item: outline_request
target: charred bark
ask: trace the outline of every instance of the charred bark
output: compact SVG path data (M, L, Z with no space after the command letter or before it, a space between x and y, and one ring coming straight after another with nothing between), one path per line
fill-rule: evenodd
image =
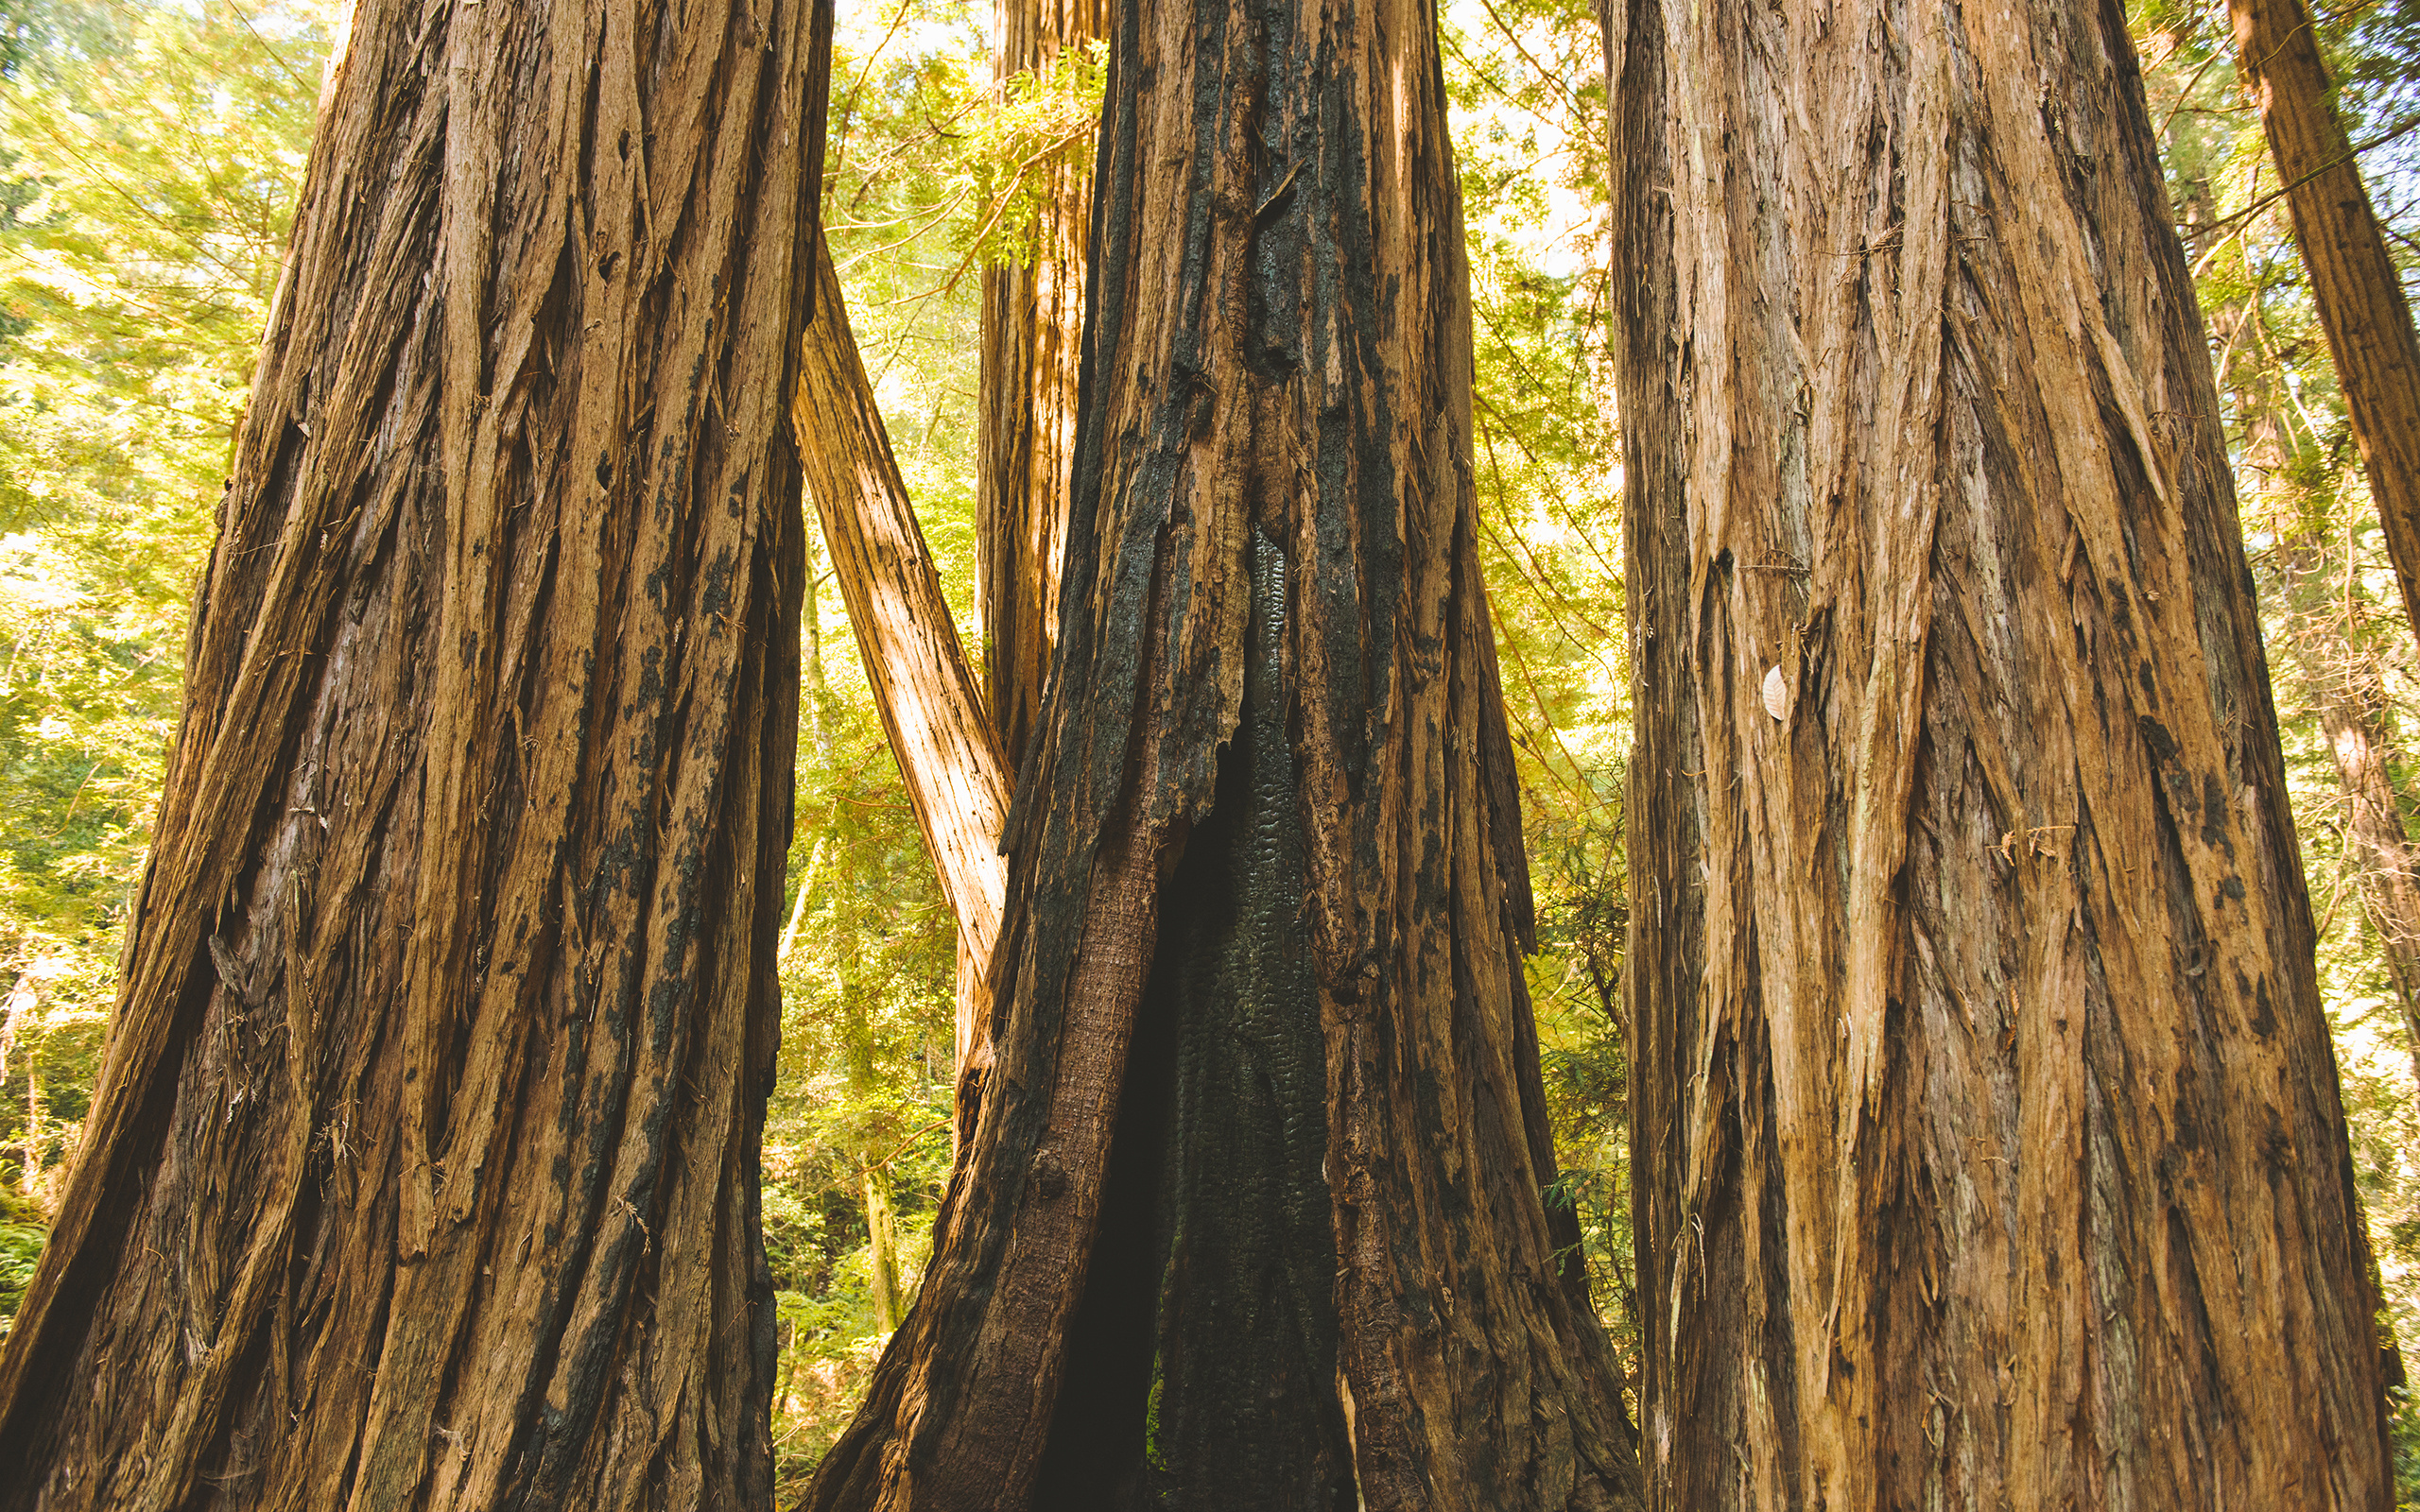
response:
M1634 1210L1646 1327L1643 1459L1657 1506L2288 1506L2381 1509L2392 1503L2373 1294L2267 679L2201 320L2174 233L2120 9L2037 1L1992 10L1640 1L1608 13L1618 265L1639 273L1623 304L1621 370L1638 734L1631 802Z
M960 1141L971 1128L989 1054L989 969L999 927L1007 868L998 844L1010 799L1010 776L899 470L849 325L835 266L820 241L816 249L819 317L807 334L795 405L807 480L886 735L959 928L959 956L956 1047L958 1125Z
M984 638L988 695L1002 748L1012 765L1021 761L1032 738L1058 634L1058 606L1078 409L1079 352L1091 198L1089 166L1061 158L1042 169L1029 259L985 268L982 279L980 408L977 456L977 613ZM1107 36L1109 0L996 0L995 79L1048 73L1063 56Z
M755 1167L780 1018L772 966L789 836L802 527L786 404L808 299L829 8L782 3L666 11L639 31L613 6L362 7L325 111L190 643L185 707L81 1160L0 1372L0 1507L383 1507L740 1504L769 1496L773 1309L757 1225Z
M1431 8L1403 0L1133 0L1119 11L1099 159L1060 668L1010 827L1011 894L994 972L998 1057L973 1141L947 1194L924 1290L807 1498L809 1507L1611 1507L1635 1504L1635 1472L1603 1336L1561 1276L1544 1191L1556 1177L1519 959L1531 929L1517 799L1473 531L1468 279Z
M2396 572L2409 619L2420 634L2420 335L2341 118L2306 0L2229 0L2240 75L2259 113L2275 168L2283 181L2296 240L2335 364L2352 429Z

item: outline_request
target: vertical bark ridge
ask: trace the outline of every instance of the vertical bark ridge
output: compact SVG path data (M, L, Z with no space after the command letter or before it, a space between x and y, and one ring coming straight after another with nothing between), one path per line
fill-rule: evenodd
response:
M1091 200L1089 166L1063 160L1050 163L1034 187L1037 208L1029 259L983 269L977 501L978 545L977 591L989 706L1009 762L1021 762L1034 734L1058 637L1059 597L1079 395L1079 352ZM1044 77L1066 56L1108 36L1111 7L1106 0L996 0L994 77L999 84L1023 72Z
M809 1507L1005 1507L1069 1495L1057 1467L1114 1449L1079 1492L1119 1505L1625 1506L1637 1495L1612 1360L1594 1319L1558 1280L1542 1189L1554 1181L1518 960L1528 925L1528 889L1484 595L1474 567L1467 275L1432 9L1305 0L1136 0L1118 11L1098 172L1059 670L1010 820L1011 896L994 972L997 1067L943 1211L925 1287L806 1501ZM1240 1420L1249 1383L1180 1356L1229 1347L1235 1335L1270 1339L1290 1410L1252 1454L1213 1459L1214 1424ZM1302 844L1299 909L1236 890L1263 818ZM1288 1123L1282 1047L1306 1029L1319 1037L1320 1163ZM1259 713L1252 642L1283 593L1272 708ZM1250 775L1284 730L1290 800L1259 807ZM1268 1077L1221 1122L1201 1111L1231 1087L1232 1054ZM1062 1386L1121 1413L1127 1428L1105 1434L1060 1411ZM1284 935L1300 939L1311 988L1302 1004L1276 988ZM1216 1014L1261 1022L1274 1036L1217 1051ZM1268 614L1254 611L1254 531L1291 570L1261 574ZM1275 1299L1258 1315L1223 1310L1255 1275ZM1150 1350L1102 1334L1110 1316L1143 1319ZM1334 1273L1314 1304L1283 1280L1307 1266ZM1302 1200L1325 1216L1317 1241L1282 1216ZM1262 1192L1269 1211L1238 1211L1230 1177Z
M2173 233L2122 18L2113 6L1682 8L1645 1L1606 10L1616 128L1617 263L1641 270L1623 305L1622 385L1638 718L1633 797L1635 1221L1647 1313L1644 1460L1656 1505L2384 1505L2389 1495L2371 1291L2265 673L2198 310Z
M808 3L645 17L619 4L466 8L365 5L329 94L191 640L187 699L82 1161L0 1373L0 1505L357 1507L738 1503L770 1494L771 1295L754 1213L757 1153L779 1016L771 971L789 830L802 530L786 402L805 318L830 11Z

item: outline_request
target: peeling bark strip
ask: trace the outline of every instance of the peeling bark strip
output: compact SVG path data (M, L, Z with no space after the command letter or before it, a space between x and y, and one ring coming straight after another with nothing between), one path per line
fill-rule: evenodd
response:
M1624 301L1622 372L1638 730L1632 782L1634 1213L1647 1333L1643 1455L1659 1507L2385 1507L2392 1503L2374 1306L2274 724L2206 352L2118 8L2035 0L1996 9L1640 1L1608 14L1618 265L1638 270ZM1778 666L1787 696L1769 713L1760 686Z
M676 13L611 5L363 6L324 116L190 645L187 699L84 1153L0 1374L0 1506L352 1508L746 1504L769 1498L772 1312L756 1216L758 1141L779 1021L771 967L789 832L803 531L786 406L808 296L829 8L703 3Z
M1120 11L1099 162L1060 671L1010 826L1011 894L995 971L998 1057L920 1298L806 1501L813 1509L1059 1506L1566 1508L1635 1505L1635 1473L1602 1336L1557 1277L1543 1189L1555 1176L1518 957L1529 935L1526 860L1473 530L1468 284L1431 8L1416 0L1131 0ZM1254 660L1254 531L1267 540ZM1249 1453L1221 1425L1254 1424Z
M1010 777L975 674L966 660L853 336L836 270L820 237L815 248L818 317L806 334L794 408L803 463L886 735L959 928L960 962L956 1057L959 1136L970 1133L980 1075L988 1063L989 971L997 936L1007 869L997 845L1010 802Z
M1058 638L1058 607L1079 395L1079 353L1091 197L1090 168L1057 160L1041 170L1030 262L983 269L977 499L978 617L983 630L989 699L1003 749L1011 764L1022 760L1037 726L1046 678ZM994 81L1025 72L1046 75L1066 52L1079 51L1109 32L1108 0L996 0Z

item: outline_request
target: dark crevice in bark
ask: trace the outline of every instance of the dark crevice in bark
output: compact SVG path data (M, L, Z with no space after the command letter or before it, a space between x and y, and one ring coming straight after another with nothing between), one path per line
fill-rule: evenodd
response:
M1297 918L1305 883L1280 662L1286 584L1282 555L1255 532L1254 606L1241 723L1220 759L1213 812L1194 826L1162 896L1160 943L1137 1016L1084 1299L1070 1329L1068 1367L1033 1499L1036 1507L1263 1507L1320 1512L1350 1503L1352 1486L1336 1397L1335 1255L1323 1174L1325 1094L1318 1010Z

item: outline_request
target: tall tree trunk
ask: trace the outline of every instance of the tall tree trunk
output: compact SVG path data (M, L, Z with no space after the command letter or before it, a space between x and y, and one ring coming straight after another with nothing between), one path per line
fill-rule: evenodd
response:
M2392 1498L2373 1294L2272 709L2201 321L2172 228L2121 9L2035 0L1997 9L1640 0L1610 10L1616 264L1639 270L1624 301L1621 369L1638 731L1631 795L1634 1210L1645 1314L1644 1459L1657 1506L2389 1506Z
M2420 335L2360 172L2358 160L2340 114L2305 0L2228 0L2241 76L2257 110L2286 197L2315 304L2330 346L2351 424L2415 633L2420 633Z
M959 932L956 1067L959 1139L971 1129L990 1053L988 972L998 932L1007 868L997 845L1010 800L1011 778L892 452L850 327L833 262L819 239L816 249L819 317L807 335L794 405L808 483L885 730Z
M1078 405L1078 352L1090 215L1090 167L1061 158L1041 169L1029 261L985 267L982 278L979 442L977 455L977 611L984 638L989 699L1003 749L1011 765L1021 762L1032 736L1058 634L1058 602ZM996 0L994 73L998 83L1023 73L1045 77L1063 58L1107 35L1108 0Z
M427 7L364 4L323 118L190 644L186 702L81 1158L0 1372L0 1506L349 1508L762 1503L769 1494L773 1310L756 1213L759 1135L780 1020L772 962L789 831L802 526L785 404L808 301L829 9L703 3L630 34L628 10L608 5Z
M1635 1505L1635 1471L1610 1354L1540 1194L1556 1177L1519 955L1531 937L1516 792L1474 539L1467 271L1432 9L1421 0L1309 0L1249 10L1212 0L1130 0L1120 11L1101 151L1059 679L1010 830L1013 885L995 971L998 1066L943 1208L923 1292L809 1494L809 1507L1562 1508Z

